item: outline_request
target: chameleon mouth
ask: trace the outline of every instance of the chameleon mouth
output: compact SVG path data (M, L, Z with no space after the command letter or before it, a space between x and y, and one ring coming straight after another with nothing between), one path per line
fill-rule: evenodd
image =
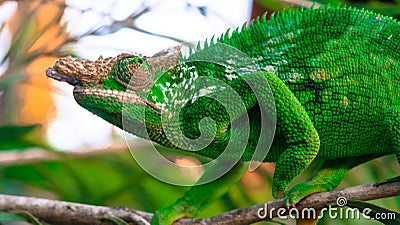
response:
M76 78L65 75L62 74L57 72L54 68L55 67L50 67L46 69L46 76L53 79L58 81L65 82L73 86L79 87L82 86L82 82Z

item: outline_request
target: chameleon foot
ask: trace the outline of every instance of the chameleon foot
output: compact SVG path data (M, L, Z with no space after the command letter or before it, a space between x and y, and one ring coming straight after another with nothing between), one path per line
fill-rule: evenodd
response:
M332 189L328 188L326 184L321 184L315 183L311 181L307 181L309 182L300 183L296 185L287 191L284 196L285 204L286 206L290 207L294 207L296 203L297 203L304 198L314 193L329 191Z
M170 205L160 209L153 215L151 224L154 225L169 225L176 221L177 220L184 217L191 217L185 210L183 207L177 207L177 205Z
M285 193L285 191L281 189L276 186L274 186L272 192L273 197L277 199L279 198L283 198Z

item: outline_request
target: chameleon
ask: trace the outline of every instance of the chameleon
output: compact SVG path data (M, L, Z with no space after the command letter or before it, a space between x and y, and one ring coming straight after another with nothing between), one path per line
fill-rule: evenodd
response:
M288 9L273 16L269 19L264 16L246 24L240 29L231 30L186 55L172 54L170 50L158 53L151 57L128 53L123 53L115 57L103 58L93 61L67 56L60 59L46 70L47 77L74 85L73 95L79 105L114 125L140 137L146 138L160 145L185 151L179 144L179 139L171 141L165 132L166 128L180 129L184 137L190 140L198 138L210 128L201 129L201 119L208 117L214 121L214 135L209 144L196 153L212 159L218 157L229 142L235 142L241 135L232 132L233 124L241 120L243 114L248 115L249 135L239 161L227 174L210 183L194 186L174 203L157 211L153 218L153 224L170 224L182 217L193 217L238 181L255 153L257 141L263 138L260 124L262 104L275 109L276 127L268 153L259 162L276 162L272 193L275 198L283 197L287 206L293 206L304 197L316 192L330 191L337 187L348 171L365 162L384 155L394 154L400 163L400 53L400 23L394 19L371 11L345 6L325 6L317 9L311 8ZM184 61L155 71L157 79L142 71L149 70L148 62L158 57L161 64L166 65L165 61L195 57L206 51L223 54L218 44L223 44L237 49L249 57L251 66L245 75L225 64ZM212 78L228 84L237 92L245 107L235 112L232 120L219 102L209 96L222 93L218 85L208 89L193 87L198 78ZM250 85L244 77L252 79L252 73L266 80L274 99L258 97ZM162 116L177 103L183 103L177 119L163 127ZM308 180L291 186L292 181L313 162L317 163L314 173ZM124 108L128 110L130 126L123 127L122 116ZM144 135L137 127L145 127L149 136ZM139 114L139 108L144 110L146 121ZM196 90L185 95L179 93L191 89ZM211 172L205 171L200 180ZM220 169L217 164L210 171ZM181 88L166 88L174 85ZM238 58L233 54L227 57Z

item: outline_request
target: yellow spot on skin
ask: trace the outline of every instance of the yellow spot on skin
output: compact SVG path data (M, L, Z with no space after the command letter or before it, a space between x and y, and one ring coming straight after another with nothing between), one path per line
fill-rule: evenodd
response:
M333 94L329 91L325 91L324 94L324 98L327 100L329 100L329 97Z
M319 80L323 81L324 80L328 80L329 78L329 74L324 70L319 70L321 71L316 71L312 72L311 77L311 79L315 81Z
M348 99L346 96L343 96L342 100L340 100L339 105L344 108L347 108L349 104Z
M338 75L343 73L343 69L341 68L336 69L332 74L333 74L333 77L337 77Z
M301 76L299 73L295 72L294 72L292 73L291 74L289 78L289 82L294 82L302 77Z
M289 40L290 40L294 39L295 36L293 32L288 33L284 34L285 38Z
M271 65L268 65L263 69L267 72L276 72L276 71L275 67Z

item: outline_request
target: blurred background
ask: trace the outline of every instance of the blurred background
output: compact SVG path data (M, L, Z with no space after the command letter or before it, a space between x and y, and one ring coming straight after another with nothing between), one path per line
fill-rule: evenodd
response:
M24 0L4 1L0 2L0 193L40 197L109 206L124 206L152 212L182 195L186 188L165 184L151 177L136 164L125 145L123 132L78 106L72 96L72 87L65 83L54 82L45 76L45 70L54 63L57 58L68 55L72 55L94 60L101 55L105 57L114 56L122 52L134 52L146 55L151 55L161 50L181 43L202 40L224 33L227 29L237 27L254 18L287 8L292 4L296 6L311 3L307 1L250 0L134 0L105 0L101 1L87 0ZM203 212L202 217L216 215L228 210L273 200L271 193L271 182L274 164L265 163L253 173L246 173L242 180L226 195ZM351 171L340 186L344 187L384 180L399 174L399 167L394 156L386 156L363 165ZM367 8L396 18L400 18L400 0L366 1L339 1L318 1L318 4L344 4ZM400 207L400 197L371 201L376 204L399 211ZM380 224L372 221L334 220L322 219L319 224ZM138 139L134 148L147 148L145 141ZM175 176L188 177L183 172ZM297 179L303 181L307 173ZM294 221L279 221L286 224Z

